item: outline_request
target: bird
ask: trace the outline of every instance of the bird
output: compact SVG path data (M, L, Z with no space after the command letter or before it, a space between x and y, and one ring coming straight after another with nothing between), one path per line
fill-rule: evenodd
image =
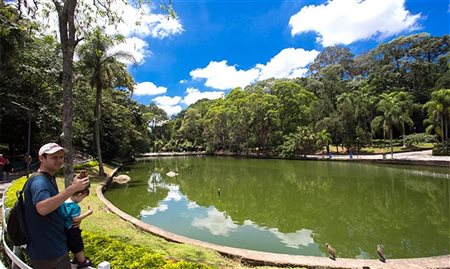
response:
M335 260L336 260L336 253L334 248L328 243L325 244L325 245L327 249L327 251L329 255L330 259Z
M380 244L378 244L376 249L378 254L380 258L379 260L382 262L386 262L386 259L383 248L382 247Z
M217 192L220 197L221 194L221 190L222 189L218 188Z
M173 171L170 171L166 173L167 176L172 177L176 176L179 174Z
M124 184L128 183L131 179L128 175L120 175L113 177L113 181L119 184Z

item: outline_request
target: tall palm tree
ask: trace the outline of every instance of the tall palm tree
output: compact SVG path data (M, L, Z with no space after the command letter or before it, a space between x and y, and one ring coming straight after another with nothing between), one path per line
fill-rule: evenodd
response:
M449 139L449 135L450 109L450 89L442 89L432 92L431 96L431 100L422 106L428 112L428 119L425 120L425 123L429 125L426 129L426 132L431 133L432 129L440 137L442 142Z
M383 93L380 95L380 99L377 105L377 110L382 113L374 118L371 123L372 132L375 132L381 129L383 132L383 137L384 139L387 132L389 135L390 142L391 158L393 158L393 131L394 127L402 125L402 123L412 124L412 120L409 116L409 111L406 107L408 103L410 98L407 93L403 92L394 92L390 93Z
M90 73L90 84L92 88L96 90L96 95L94 113L95 137L97 153L97 157L99 162L99 175L105 176L101 151L100 132L101 109L102 97L102 91L107 88L125 86L132 90L132 80L128 79L123 80L126 70L126 66L117 60L122 59L129 61L136 62L131 54L122 51L110 52L114 45L121 41L120 37L112 37L104 34L98 27L92 33L79 48L78 54L80 58L80 63L83 69ZM131 76L125 76L129 78Z

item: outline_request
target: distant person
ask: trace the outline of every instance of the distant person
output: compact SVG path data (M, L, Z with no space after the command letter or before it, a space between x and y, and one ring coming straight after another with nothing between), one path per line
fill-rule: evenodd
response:
M25 202L24 203L25 223L28 236L28 242L26 250L34 269L71 269L71 264L69 258L63 219L59 212L59 206L75 193L89 187L89 178L78 175L74 178L70 186L59 193L55 175L63 165L64 157L64 149L59 145L55 143L48 143L41 147L38 154L40 165L37 173L33 174L28 183L24 191Z
M78 226L74 225L74 223L78 224L85 218L91 215L94 212L88 207L87 211L83 214L81 214L81 209L79 204L84 198L88 196L90 192L88 187L84 190L76 192L61 205L60 210L62 216L64 220L65 226L65 231L67 239L68 250L74 254L74 258L71 264L78 264L77 269L86 268L92 266L92 262L84 256L84 247L83 240L81 234L81 230Z
M4 168L8 168L7 165L9 165L10 162L9 161L6 157L3 156L3 154L0 154L0 181L3 181L3 175L4 171L6 171L8 170Z

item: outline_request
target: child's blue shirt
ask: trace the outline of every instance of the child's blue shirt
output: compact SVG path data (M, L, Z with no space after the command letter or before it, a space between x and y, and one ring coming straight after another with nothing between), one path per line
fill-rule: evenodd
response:
M65 228L70 229L68 228L72 228L73 222L72 218L80 216L81 210L80 206L75 202L74 202L69 199L63 203L60 207L59 209L60 213L63 217Z

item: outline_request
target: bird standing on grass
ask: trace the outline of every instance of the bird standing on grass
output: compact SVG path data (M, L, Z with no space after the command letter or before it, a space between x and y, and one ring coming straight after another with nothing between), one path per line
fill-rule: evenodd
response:
M330 259L335 260L336 260L336 252L334 248L328 243L325 244L325 245L327 249L327 251L329 255Z
M379 243L377 246L377 252L380 258L379 260L382 262L386 262L386 258L383 250L381 245Z

